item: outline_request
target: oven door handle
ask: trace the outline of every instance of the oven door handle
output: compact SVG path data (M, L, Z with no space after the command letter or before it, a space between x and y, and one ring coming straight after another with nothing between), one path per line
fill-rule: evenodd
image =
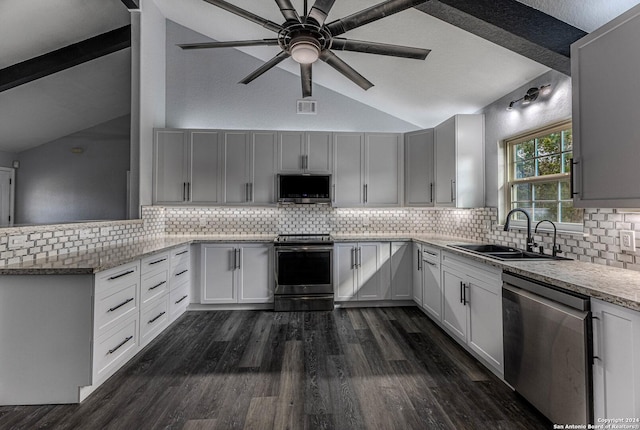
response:
M277 247L276 250L277 253L290 252L298 252L302 251L309 252L334 251L332 246L302 246L290 247L286 247Z

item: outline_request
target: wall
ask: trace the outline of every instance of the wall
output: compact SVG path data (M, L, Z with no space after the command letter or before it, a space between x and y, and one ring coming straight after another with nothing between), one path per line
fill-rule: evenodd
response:
M126 219L127 180L126 176L129 169L129 149L130 117L127 115L22 152L17 155L21 167L16 170L15 224L48 224L81 220ZM83 152L79 154L72 153L71 148L81 148Z
M505 96L484 108L480 113L485 114L485 203L489 207L501 207L501 201L504 191L501 187L504 180L504 166L499 165L499 146L504 140L532 130L571 118L571 78L556 71L550 71ZM529 88L543 86L551 83L552 93L546 97L541 97L536 101L527 106L517 103L512 111L505 110L511 101L521 98Z
M166 84L166 127L185 128L213 128L232 129L368 131L403 132L417 129L414 125L355 101L338 93L317 85L313 86L313 99L318 101L318 113L314 115L296 115L296 100L302 98L300 78L286 71L275 67L256 79L261 82L245 85L237 83L264 63L260 60L234 49L183 50L175 45L179 43L202 42L212 40L171 21L167 21L166 54L167 67Z
M6 167L10 168L13 167L13 160L16 160L16 155L17 154L8 152L0 151L0 167Z

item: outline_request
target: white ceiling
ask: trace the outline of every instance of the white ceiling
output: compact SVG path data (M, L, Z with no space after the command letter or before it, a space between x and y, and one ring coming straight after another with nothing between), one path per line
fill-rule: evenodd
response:
M324 63L314 63L314 85L321 85L420 127L430 127L456 113L474 112L545 72L548 68L416 10L408 10L346 33L344 37L428 48L433 50L425 61L403 59L339 51L338 55L376 85L366 93ZM128 113L129 106L125 101L130 90L129 65L123 54L127 50L64 71L25 85L0 93L0 150L13 151L46 142ZM0 69L19 62L128 24L130 15L120 0L0 0ZM167 18L216 40L231 40L273 37L272 33L255 24L217 8L201 0L155 0ZM640 0L520 0L524 3L587 31L591 31L638 3ZM274 1L230 0L234 4L279 23L284 21ZM337 0L328 21L363 9L382 0ZM278 52L277 48L259 47L242 50L266 61ZM291 59L280 64L284 69L298 74L297 66ZM303 0L294 0L294 4L301 12ZM206 51L193 51L194 55L207 55ZM300 98L300 92L296 92L291 99ZM250 85L261 85L259 78Z

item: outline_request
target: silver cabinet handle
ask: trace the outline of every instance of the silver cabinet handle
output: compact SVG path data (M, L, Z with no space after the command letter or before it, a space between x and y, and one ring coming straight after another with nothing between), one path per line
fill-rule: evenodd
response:
M188 297L188 295L184 295L183 297L176 301L175 300L175 304L178 304L184 300Z
M155 317L148 321L148 324L152 324L153 323L160 318L167 312L163 311Z
M455 190L455 180L451 180L451 200L452 202L455 201L455 193L454 188Z
M470 286L467 284L463 284L463 305L465 306L469 303L467 297L467 288Z
M463 283L464 282L460 281L460 303L463 303Z
M433 185L434 185L432 181L430 184L430 203L433 203Z
M241 255L240 248L236 248L235 251L235 252L237 256L236 260L237 264L237 267L235 268L240 269L241 267Z
M187 183L185 182L183 182L183 201L187 201L186 193L186 189Z
M436 267L437 265L438 264L425 260L423 261L430 265Z
M252 202L254 198L253 185L252 181L250 184L249 182L249 202Z
M602 361L601 355L600 340L600 329L599 326L597 331L596 326L595 320L601 323L601 319L598 316L592 315L592 324L593 346L593 359L596 360Z
M133 336L129 336L127 337L126 337L124 341L123 341L114 348L109 350L108 353L108 354L112 354L133 338Z
M151 262L148 263L148 265L154 265L162 262L167 260L167 258L161 258L161 259Z
M355 253L356 249L357 248L353 247L351 249L351 269L355 269L356 265Z
M574 186L575 188L574 181L575 181L574 166L579 164L579 161L574 161L573 157L569 160L570 162L570 194L572 198L576 195L579 195L579 192L576 192Z
M128 299L127 299L121 303L111 308L109 308L107 312L112 312L120 308L133 301L134 301L134 298L130 298Z
M232 269L230 270L236 270L237 266L237 255L235 247L232 251L233 259L232 265Z
M366 183L364 186L364 203L367 203L368 197L368 186Z
M358 247L358 253L357 251L358 259L358 267L361 267L362 263L361 248L362 247Z
M149 291L153 290L165 284L167 282L165 281L161 281L161 282L153 286L148 288Z
M420 264L422 260L421 261L420 255L420 251L421 250L417 249L417 270L420 271L422 269Z
M107 279L111 280L114 280L125 276L135 272L135 270L129 270L129 271L116 275L112 276Z
M249 183L245 183L245 201L248 202L249 200Z

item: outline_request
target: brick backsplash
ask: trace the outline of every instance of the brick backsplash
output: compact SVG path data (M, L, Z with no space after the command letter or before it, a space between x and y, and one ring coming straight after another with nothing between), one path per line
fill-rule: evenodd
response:
M498 224L498 212L496 208L459 209L445 208L391 208L385 209L351 208L334 208L327 206L293 205L277 207L172 207L152 206L142 207L142 220L130 220L5 228L0 235L0 264L9 264L120 244L133 243L166 235L212 235L227 234L244 235L291 233L374 234L404 235L419 234L433 234L494 243L524 248L526 235L523 230L515 229L505 233ZM634 230L637 236L636 246L640 248L640 213L627 213L614 209L585 209L583 233L559 233L557 239L564 256L583 261L640 271L640 255L620 250L619 230ZM533 235L535 241L543 245L547 253L551 250L552 235L547 232ZM26 241L21 247L9 246L13 236L25 236Z

